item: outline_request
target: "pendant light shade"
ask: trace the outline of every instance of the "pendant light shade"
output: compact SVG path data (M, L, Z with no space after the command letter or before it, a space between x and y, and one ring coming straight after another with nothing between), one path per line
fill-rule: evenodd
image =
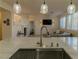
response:
M45 4L45 0L44 1L44 2L41 6L41 8L40 13L44 14L48 13L48 7L46 3Z
M75 13L76 9L76 7L73 3L72 5L72 0L71 1L71 2L69 6L68 5L67 10L68 14L72 14Z
M21 13L21 6L18 2L18 0L14 5L13 7L14 11L14 12L18 14L19 13Z

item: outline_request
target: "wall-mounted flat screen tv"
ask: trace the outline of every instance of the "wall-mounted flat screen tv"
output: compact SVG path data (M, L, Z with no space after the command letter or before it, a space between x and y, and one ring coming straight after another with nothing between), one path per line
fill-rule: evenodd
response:
M43 19L42 24L45 25L52 25L52 19Z

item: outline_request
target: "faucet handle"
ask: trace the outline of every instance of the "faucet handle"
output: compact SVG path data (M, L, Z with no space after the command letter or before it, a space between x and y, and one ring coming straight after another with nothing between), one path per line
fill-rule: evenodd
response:
M51 42L51 47L53 47L53 42Z

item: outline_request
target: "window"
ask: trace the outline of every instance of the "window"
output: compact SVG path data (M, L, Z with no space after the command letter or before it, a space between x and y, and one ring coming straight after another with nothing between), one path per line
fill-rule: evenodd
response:
M71 30L77 30L78 28L78 12L74 13L75 14L65 16L60 19L60 28L64 28L65 30L65 28Z
M67 26L67 29L71 29L72 27L72 15L68 15L67 18L67 24L66 22Z
M65 26L66 21L66 17L64 17L60 19L60 26L61 28L65 28L66 24Z
M67 18L67 29L73 30L77 30L78 28L78 16L77 12L72 15L68 15Z
M78 28L78 13L77 12L71 17L73 17L72 22L72 28L73 30L77 30Z

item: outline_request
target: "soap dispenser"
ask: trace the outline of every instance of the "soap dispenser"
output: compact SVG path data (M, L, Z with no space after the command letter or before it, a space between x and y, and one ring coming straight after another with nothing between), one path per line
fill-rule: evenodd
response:
M51 42L51 47L53 47L53 42Z
M59 43L57 43L57 47L59 47Z

